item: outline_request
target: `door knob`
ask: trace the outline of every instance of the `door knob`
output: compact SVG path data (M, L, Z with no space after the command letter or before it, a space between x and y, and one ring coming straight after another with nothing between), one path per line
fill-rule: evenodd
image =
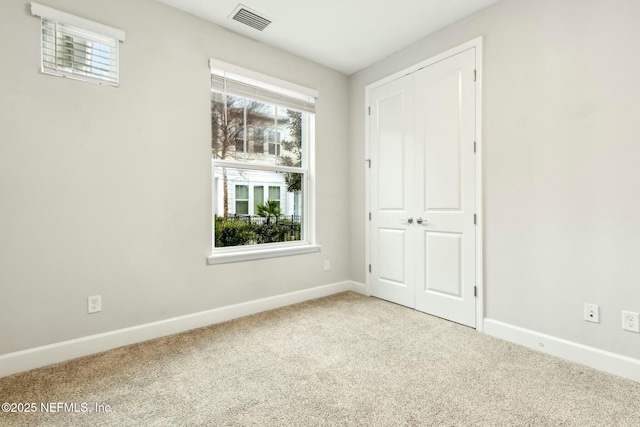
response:
M412 217L408 217L410 218L401 218L400 220L401 222L405 222L405 221L410 224L412 224L414 220Z
M419 224L427 223L428 222L425 218L424 220L420 217L418 217L416 221Z

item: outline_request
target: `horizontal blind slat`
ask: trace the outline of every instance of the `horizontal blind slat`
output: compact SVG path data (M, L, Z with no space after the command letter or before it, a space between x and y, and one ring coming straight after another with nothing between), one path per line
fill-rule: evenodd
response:
M55 41L55 43L47 40L47 44L55 45L60 49L72 49L79 52L89 52L94 55L103 57L107 59L111 57L110 53L112 49L108 47L104 50L101 45L89 44L85 44L73 41L68 41L63 39L57 38Z

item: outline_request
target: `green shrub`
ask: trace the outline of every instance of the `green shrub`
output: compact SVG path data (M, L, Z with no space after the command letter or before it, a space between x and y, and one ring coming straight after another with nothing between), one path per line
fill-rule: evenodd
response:
M260 244L265 243L272 243L290 241L300 240L300 224L280 220L278 223L267 223L257 226L255 231L256 239L256 243Z
M286 232L285 228L275 223L266 223L257 227L256 232L256 241L258 244L267 243L271 243L280 242L284 241L284 235Z
M301 236L301 224L290 220L281 218L274 222L268 222L261 224L252 224L239 219L230 218L225 221L224 218L215 216L215 247L224 247L292 241L300 240Z
M284 229L284 233L282 241L296 241L301 239L301 222L295 222L289 219L284 218L278 220L278 225Z
M224 218L215 217L215 247L221 247L234 246L251 244L255 239L254 226L243 221L232 219L224 220Z

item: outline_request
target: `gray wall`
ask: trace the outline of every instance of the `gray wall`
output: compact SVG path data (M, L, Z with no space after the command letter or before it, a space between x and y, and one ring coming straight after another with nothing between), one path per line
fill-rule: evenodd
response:
M365 281L364 86L479 35L484 36L484 184L486 317L640 359L640 335L620 331L620 310L640 311L640 223L638 219L640 138L640 58L636 53L640 30L640 3L634 0L504 0L351 76L351 78L149 0L48 0L45 4L128 31L122 48L121 87L116 89L39 74L39 20L28 13L27 2L0 2L0 122L0 325L0 354L345 280ZM317 233L322 253L209 267L204 262L210 250L209 76L207 61L210 56L319 90L317 125ZM590 324L581 320L584 301L601 305L601 324ZM103 313L86 315L86 296L103 295ZM323 259L331 259L332 271L322 272Z
M151 0L46 0L46 5L125 30L128 38L121 46L121 87L116 89L39 74L40 20L29 14L28 1L0 1L0 176L0 354L331 283L349 279L348 169L348 78L339 73L236 34ZM316 143L317 191L317 235L322 253L209 267L204 264L211 248L210 77L207 62L212 57L319 90ZM93 315L86 315L86 297L95 294L103 295L103 312ZM331 259L331 272L323 272L323 259Z
M640 38L640 2L633 0L602 1L598 0L506 0L433 35L351 76L351 225L352 279L365 282L365 237L364 86L480 35L484 37L484 100L483 104L485 267L486 317L568 340L640 359L640 335L621 331L621 309L640 312L640 190L640 101L640 58L637 43ZM601 305L600 325L582 321L584 302Z

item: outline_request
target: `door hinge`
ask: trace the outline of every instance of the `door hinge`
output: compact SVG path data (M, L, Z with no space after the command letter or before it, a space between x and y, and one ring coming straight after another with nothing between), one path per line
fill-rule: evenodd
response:
M476 141L474 141L473 148L475 154L476 152Z
M476 81L477 77L477 71L478 70L474 69L474 82Z
M477 223L477 216L478 215L474 214L474 225L478 224Z
M474 286L474 297L477 297L477 286Z
M370 211L368 215L369 217L369 221L371 221L372 217L372 215Z
M371 168L371 159L365 159L365 160L368 164L368 168Z
M369 264L368 269L369 269L369 273L371 273L372 270L371 265L372 264Z
M368 114L370 117L371 113L371 108L369 105L368 110Z

